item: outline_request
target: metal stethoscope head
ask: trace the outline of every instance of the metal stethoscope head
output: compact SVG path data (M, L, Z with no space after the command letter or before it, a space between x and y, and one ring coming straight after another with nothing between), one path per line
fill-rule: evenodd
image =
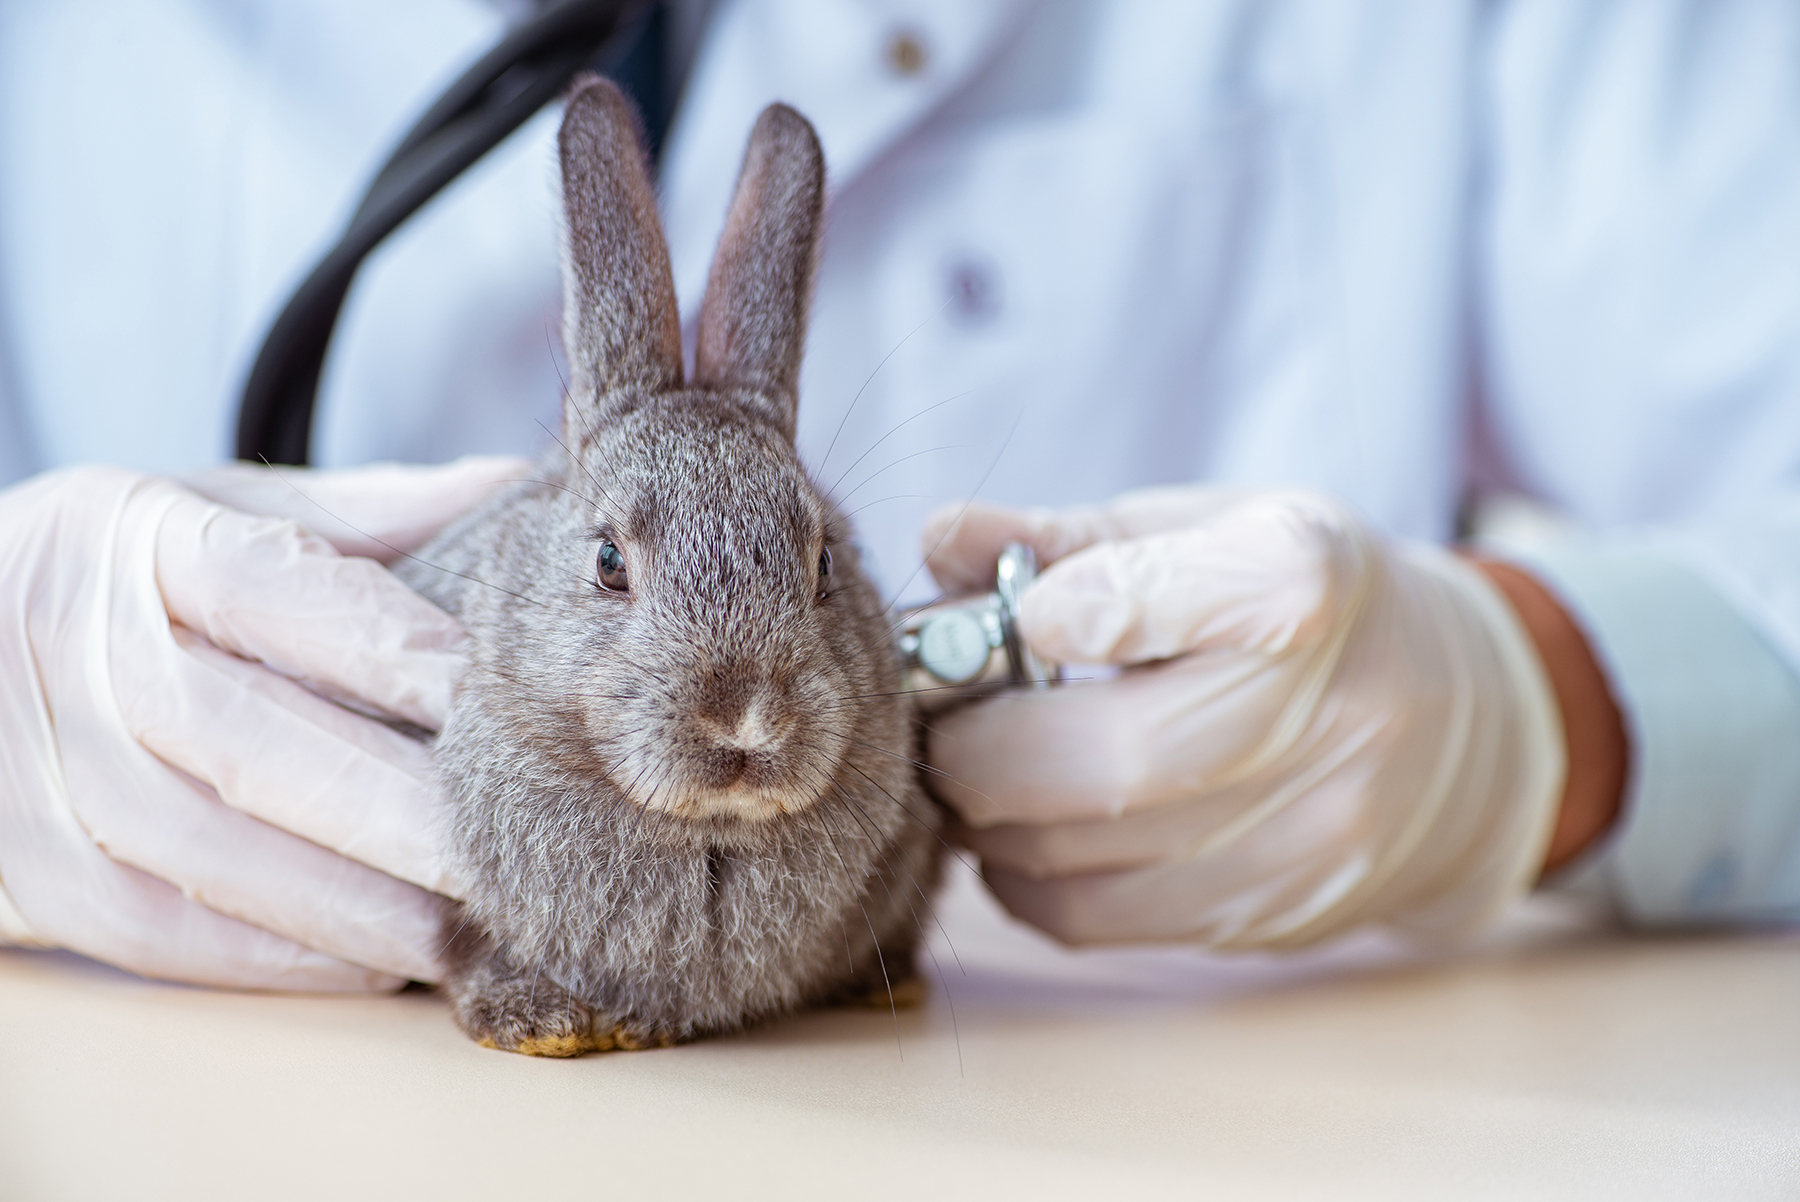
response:
M1061 681L1061 667L1034 655L1016 628L1020 597L1037 575L1036 556L1028 546L1014 541L1002 551L997 564L995 589L989 594L937 601L905 612L898 640L904 663L904 688L915 693L920 709L935 710L963 700L1013 688L1043 689Z

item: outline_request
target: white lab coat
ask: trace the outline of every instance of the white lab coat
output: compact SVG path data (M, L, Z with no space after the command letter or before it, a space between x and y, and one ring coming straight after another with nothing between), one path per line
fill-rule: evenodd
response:
M1800 9L1785 1L1125 0L726 0L709 26L663 162L664 209L683 312L694 313L747 129L764 103L787 99L819 127L831 172L830 216L802 390L801 447L822 483L846 500L888 588L917 594L915 530L925 511L960 496L1043 504L1100 499L1135 485L1189 480L1308 485L1339 495L1393 535L1444 539L1470 483L1505 483L1545 500L1595 536L1536 561L1588 625L1634 726L1632 815L1598 871L1624 907L1647 918L1800 913L1800 204ZM174 471L225 455L240 381L270 318L337 228L381 154L447 77L497 35L494 12L458 0L70 2L0 11L0 473L92 458ZM547 114L425 212L370 263L347 309L324 384L317 457L326 464L536 447L555 410L555 199Z

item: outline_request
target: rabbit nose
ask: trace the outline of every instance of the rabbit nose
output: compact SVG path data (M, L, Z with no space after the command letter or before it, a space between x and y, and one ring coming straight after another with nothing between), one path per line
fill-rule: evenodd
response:
M702 719L716 744L722 748L737 752L741 758L743 753L764 750L779 740L779 733L771 719L770 707L759 698L752 698L745 702L704 713Z
M752 699L749 703L725 713L715 712L701 716L701 723L711 743L710 750L702 754L694 766L711 787L721 789L729 788L743 780L751 771L753 757L759 763L765 762L770 749L780 741L780 734L767 719L768 707Z
M715 689L696 709L696 717L714 743L721 748L742 753L763 750L780 740L776 700L769 696L765 688L736 685Z
M760 750L776 741L776 736L765 719L765 707L753 702L743 713L736 725L720 737L720 743L742 752Z

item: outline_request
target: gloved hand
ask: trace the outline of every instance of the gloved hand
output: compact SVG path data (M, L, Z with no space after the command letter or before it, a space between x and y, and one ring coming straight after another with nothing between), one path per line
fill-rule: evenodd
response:
M82 468L44 474L0 494L0 941L65 947L150 976L221 986L332 991L379 989L437 976L439 896L457 891L439 851L427 750L418 743L325 697L432 729L443 719L461 662L461 627L367 559L349 557L292 521L250 516L199 494L296 515L334 530L343 549L416 546L500 481L526 472L520 460L481 459L430 470L388 467L333 473L236 467L195 476L192 487L116 469ZM312 506L307 495L366 533L359 535Z
M937 514L923 535L933 573L950 593L990 587L998 550L1019 538L1049 566L1021 599L1020 632L1039 654L1067 665L1123 665L1118 675L974 704L942 716L928 738L933 787L962 815L965 842L981 856L987 881L1010 911L1069 943L1180 939L1222 948L1293 948L1372 922L1444 939L1474 931L1530 886L1541 864L1565 777L1565 754L1556 700L1533 645L1506 601L1475 567L1433 546L1387 544L1332 500L1305 494L1178 488L1134 493L1100 509L1020 512L982 506Z

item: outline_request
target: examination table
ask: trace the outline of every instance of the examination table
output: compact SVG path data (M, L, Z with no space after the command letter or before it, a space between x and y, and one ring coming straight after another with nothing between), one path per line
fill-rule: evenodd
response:
M915 1011L825 1011L678 1048L550 1062L481 1049L458 1033L434 993L355 998L235 994L151 983L64 953L0 950L0 1199L149 1199L870 1198L933 1202L954 1198L1800 1198L1800 934L1624 935L1561 899L1536 898L1479 947L1430 956L1370 934L1307 955L1227 957L1182 950L1067 951L1006 918L959 867L940 905L945 929L930 944L944 979Z

